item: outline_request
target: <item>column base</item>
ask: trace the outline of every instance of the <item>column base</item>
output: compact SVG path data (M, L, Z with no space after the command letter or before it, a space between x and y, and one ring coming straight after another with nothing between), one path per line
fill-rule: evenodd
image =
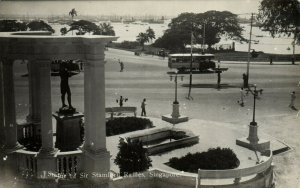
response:
M270 148L270 141L268 140L263 139L259 139L256 143L250 142L247 137L243 137L245 138L236 139L236 144L243 147L247 148L251 150L262 152L266 150L269 150Z
M56 148L44 148L42 147L39 151L37 155L38 156L43 156L47 157L56 156L56 155L59 150Z
M7 182L11 182L18 172L18 165L16 161L18 160L18 157L15 152L17 150L13 150L9 149L10 150L0 150L0 158L1 156L0 166L1 170L0 171L0 179L4 180L3 181L7 180ZM0 182L2 182L1 180Z
M54 179L54 177L53 176L49 176L50 173L54 173L57 171L56 166L57 168L56 158L58 150L57 149L53 149L41 148L39 152L36 157L37 161L37 177L41 179Z
M181 123L183 122L187 122L189 118L186 116L172 117L172 115L170 114L166 114L168 115L164 115L162 116L162 120L163 120L170 123L175 124Z
M109 172L110 170L110 154L106 149L100 150L94 150L90 148L82 148L83 154L83 160L82 171L87 179L86 185L90 185L86 187L108 187L110 176Z

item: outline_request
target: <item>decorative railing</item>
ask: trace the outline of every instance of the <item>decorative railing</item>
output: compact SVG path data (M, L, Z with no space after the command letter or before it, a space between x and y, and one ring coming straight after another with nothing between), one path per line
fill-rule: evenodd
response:
M260 161L257 165L250 167L241 169L221 170L199 170L198 174L194 174L182 172L176 173L155 169L132 176L113 178L111 184L113 188L129 187L132 188L144 186L145 187L163 187L184 188L194 188L197 184L197 188L206 187L212 187L209 185L200 184L202 179L234 179L234 185L227 185L225 187L232 188L236 187L236 184L240 183L241 178L249 176L251 177L251 179L245 178L247 180L242 183L246 186L255 184L257 188L266 187L271 187L273 182L272 169L272 152L268 151L267 155L262 155ZM58 152L56 156L56 170L52 173L54 177L49 177L49 174L46 175L51 179L57 179L59 184L68 186L72 184L80 185L80 176L82 160L82 150L75 150L77 151L62 152ZM16 163L18 166L18 170L21 176L25 179L32 179L33 181L39 178L37 173L39 167L37 164L37 152L26 151L21 149L16 152ZM261 178L253 178L250 176L259 177ZM262 175L264 176L257 176Z
M47 172L47 174L46 174L49 178L64 179L73 179L78 178L81 165L81 159L82 151L80 150L75 150L77 151L62 152L58 152L56 156L56 171L52 172ZM38 173L37 156L38 152L27 151L21 149L16 152L18 171L20 176L27 179L30 178L38 178L38 176L37 171Z
M17 129L18 132L17 133L18 142L21 144L30 151L37 151L40 149L41 145L41 137L39 129L41 124L28 122L26 123L18 124Z
M28 151L22 150L18 150L17 153L17 158L18 170L19 174L24 178L35 178L37 175L37 157L36 159L37 152Z
M19 124L18 127L18 140L29 139L27 138L31 139L29 138L35 138L36 134L36 124L30 123L22 123L24 124Z
M76 150L78 151L60 152L57 155L57 163L56 161L57 167L57 172L59 177L57 178L75 179L76 178L79 176L79 172L81 165L81 157L82 151L80 150Z

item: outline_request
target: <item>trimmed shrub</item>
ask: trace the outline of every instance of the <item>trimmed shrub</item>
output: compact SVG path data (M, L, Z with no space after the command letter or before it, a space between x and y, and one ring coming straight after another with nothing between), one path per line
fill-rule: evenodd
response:
M194 173L198 173L198 169L214 170L218 170L233 169L238 167L240 163L240 162L235 153L229 148L222 148L222 149L218 147L219 148L212 148L205 152L201 152L201 153L198 152L193 154L189 153L186 155L180 158L175 157L170 159L168 164L169 166L178 170L183 171Z
M111 136L121 134L138 130L142 130L144 129L153 127L153 123L148 119L135 117L122 117L118 118L115 118L106 122L106 134L107 136Z
M129 140L128 142L120 141L118 148L119 148L119 151L114 162L114 163L118 165L120 170L120 175L122 176L136 172L140 172L144 171L148 169L152 166L151 161L147 154L147 149L145 149L140 141L131 141Z
M135 49L139 46L141 45L137 42L135 41L124 41L120 43L114 43L114 46L118 48L131 49Z

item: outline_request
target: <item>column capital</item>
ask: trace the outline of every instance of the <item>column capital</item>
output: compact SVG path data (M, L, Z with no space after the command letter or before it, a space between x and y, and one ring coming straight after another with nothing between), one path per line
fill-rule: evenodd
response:
M104 68L104 66L106 63L106 61L102 60L87 60L88 61L85 61L84 65L85 67L89 67L98 68L96 67L100 68Z

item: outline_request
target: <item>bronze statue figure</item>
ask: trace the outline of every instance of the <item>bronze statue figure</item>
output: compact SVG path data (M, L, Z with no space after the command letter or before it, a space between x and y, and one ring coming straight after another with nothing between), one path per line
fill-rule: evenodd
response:
M62 109L68 106L65 104L65 96L67 93L67 99L69 107L69 109L73 109L73 107L71 103L71 93L68 80L70 79L68 78L72 76L72 75L70 71L68 70L67 65L65 62L61 62L63 63L60 63L60 69L59 73L61 80L60 86L61 92Z

